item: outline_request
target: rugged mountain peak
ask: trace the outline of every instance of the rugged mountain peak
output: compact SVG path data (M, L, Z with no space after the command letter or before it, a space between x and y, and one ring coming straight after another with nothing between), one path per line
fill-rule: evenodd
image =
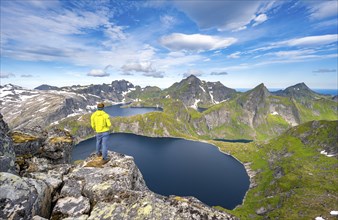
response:
M263 83L260 84L253 89L247 92L248 93L252 94L254 96L267 97L271 95L271 94Z
M61 89L55 86L51 86L46 84L43 84L33 89L40 90L59 90Z
M131 83L125 80L116 80L111 83L112 86L114 91L119 91L123 92L127 91L132 88L134 88L134 85Z
M25 88L15 85L11 84L7 84L3 86L0 85L0 88L3 90L9 91L12 90L22 90Z
M233 96L236 92L236 90L225 87L222 83L218 82L206 82L201 80L194 75L190 75L190 76L177 83L175 83L164 91L174 99L178 99L182 100L185 105L195 108L199 106L209 106L224 101Z
M281 96L290 97L298 99L311 98L318 98L320 95L311 90L304 82L291 86L285 89L274 92L275 95Z
M187 78L182 80L183 82L183 80L187 80L189 82L195 82L195 81L200 83L201 81L199 78L192 74L193 75L188 76Z

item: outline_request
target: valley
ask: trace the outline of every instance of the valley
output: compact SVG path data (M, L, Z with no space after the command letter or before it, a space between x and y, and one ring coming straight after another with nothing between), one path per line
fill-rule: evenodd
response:
M45 85L35 90L27 90L11 85L1 86L1 112L12 130L20 130L38 125L48 129L60 129L68 131L76 143L94 136L89 122L91 113L95 108L96 103L102 101L109 105L129 102L128 107L155 107L163 110L134 115L126 117L117 116L111 117L111 133L129 133L152 137L174 137L207 142L216 146L220 151L233 156L243 163L250 177L250 188L245 197L244 203L233 210L226 210L222 207L214 207L243 219L249 218L258 219L282 217L291 219L323 217L331 219L330 212L337 209L338 193L334 186L338 184L335 172L337 168L338 142L337 132L338 128L337 102L335 97L316 93L302 83L271 93L263 83L246 92L241 93L226 87L219 83L205 82L192 75L164 90L157 87L140 87L123 80L115 81L110 84L66 87L58 88ZM255 140L249 143L232 143L219 141L215 139L236 139ZM203 107L204 111L197 110Z

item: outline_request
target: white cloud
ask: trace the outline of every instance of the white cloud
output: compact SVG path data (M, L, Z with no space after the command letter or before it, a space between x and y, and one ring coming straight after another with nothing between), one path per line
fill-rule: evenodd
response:
M190 76L191 75L195 75L193 76L199 77L203 75L204 73L203 71L194 69L189 69L188 71L183 74L184 79L185 78Z
M87 76L100 77L105 77L110 75L111 74L106 71L113 66L109 65L107 66L103 69L92 69L88 74L87 72Z
M228 72L222 71L220 72L211 72L210 75L228 75Z
M22 74L21 77L26 78L30 78L34 76L30 74L29 74Z
M241 52L236 52L234 53L233 53L227 56L227 58L230 58L235 59L240 58L240 56Z
M278 45L299 46L317 46L324 45L336 42L338 41L338 34L330 34L332 35L328 35L310 36L301 38L297 38L286 41L280 42L276 44Z
M88 73L87 74L88 76L99 77L105 77L110 75L110 74L105 72L104 70L98 69L93 69Z
M0 72L0 78L8 78L15 77L15 74L7 72Z
M196 34L189 35L178 33L173 33L173 34L166 36L162 37L160 40L161 44L169 49L174 50L202 51L213 50L225 48L233 44L238 40L234 38L223 38L215 36Z
M162 29L163 27L165 28L169 28L173 26L177 22L176 18L173 17L168 15L163 15L165 16L161 16L160 19L161 22L163 26L162 25Z
M268 10L272 9L275 1L257 1L259 0L251 1L211 1L213 2L200 0L201 1L177 1L179 0L173 2L177 7L179 9L186 13L193 21L195 21L200 28L216 28L220 30L236 30L247 25L252 21L256 14L260 13L264 13Z
M287 51L280 51L272 53L269 53L269 55L273 54L277 56L278 57L286 57L290 58L293 57L293 58L305 55L313 54L316 52L313 50L291 50Z
M331 0L333 1L320 1L310 2L312 1L306 2L306 1L304 2L308 4L308 8L310 13L310 17L313 19L322 19L338 15L338 2L335 0Z
M256 26L266 21L268 18L266 14L261 14L257 16L254 18L255 23L251 26Z
M314 70L313 73L330 73L338 71L335 69L316 69L318 70Z
M152 68L152 63L148 62L140 62L136 63L136 62L134 63L130 63L124 64L121 68L122 71L125 72L133 72L131 71L138 72L143 72L147 73L156 71Z
M143 76L157 78L163 78L164 77L163 72L146 72L148 73L143 73Z
M241 31L247 29L247 26L242 26L238 28L233 30L232 32L236 32Z
M155 70L152 66L153 64L150 62L133 62L135 63L130 63L124 64L121 68L122 72L123 70L123 75L133 75L132 72L141 72L143 76L157 78L162 78L164 77L163 72Z

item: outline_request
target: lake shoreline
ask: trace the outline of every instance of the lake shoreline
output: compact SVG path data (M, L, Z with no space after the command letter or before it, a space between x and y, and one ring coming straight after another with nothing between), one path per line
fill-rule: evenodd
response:
M220 147L210 141L214 141L216 140L211 140L197 139L192 137L190 138L185 137L167 136L162 137L154 136L148 136L140 134L124 132L111 132L110 135L113 134L131 134L143 137L152 138L167 138L180 139L195 142L197 142L209 144L217 148L219 152L225 155L230 156L233 158L243 166L249 179L249 187L245 194L241 203L232 209L228 209L221 206L219 206L227 210L233 210L240 206L244 204L248 191L253 188L257 185L254 179L257 173L251 169L250 165L252 164L250 162L246 163L243 162L233 155L227 152L222 151ZM90 138L89 138L81 140L76 144L78 144L83 141L90 139ZM91 138L96 138L94 137L96 136L92 137ZM221 141L220 141L218 142L223 142ZM248 144L246 143L245 143L243 144Z

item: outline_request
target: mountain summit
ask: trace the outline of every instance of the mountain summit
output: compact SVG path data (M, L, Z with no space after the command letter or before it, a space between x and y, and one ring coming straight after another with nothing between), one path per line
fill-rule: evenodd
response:
M170 87L164 91L166 95L174 99L178 99L182 100L185 105L190 106L195 108L217 104L230 98L236 93L236 90L225 87L222 83L218 82L206 82L201 80L194 75L190 75L190 76L177 83L175 83Z
M319 98L321 95L313 91L304 83L298 83L298 84L291 86L283 90L280 90L272 93L278 96L282 96L287 97L298 99L306 99L310 98L312 99Z

